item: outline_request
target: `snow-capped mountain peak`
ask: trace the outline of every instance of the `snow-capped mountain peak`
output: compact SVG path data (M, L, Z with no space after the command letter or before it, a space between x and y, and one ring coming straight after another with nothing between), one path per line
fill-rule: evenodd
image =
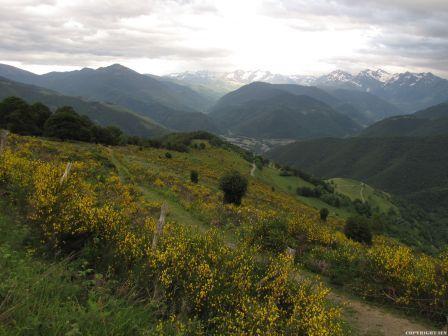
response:
M350 73L340 70L336 70L334 71L333 71L327 75L323 76L328 81L333 81L346 82L353 81L354 77Z
M362 71L356 76L359 78L363 78L372 79L380 82L384 84L385 83L389 81L394 75L384 70L380 69L375 70L367 69Z

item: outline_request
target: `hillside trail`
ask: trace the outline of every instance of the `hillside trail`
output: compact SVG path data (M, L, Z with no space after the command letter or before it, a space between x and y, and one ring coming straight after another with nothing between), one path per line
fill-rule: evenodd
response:
M403 336L406 330L428 330L435 329L417 322L413 322L396 312L379 307L362 301L345 292L339 291L332 287L326 284L331 290L329 297L330 301L342 306L344 319L354 328L357 336ZM162 201L168 204L169 210L169 216L175 221L196 227L204 231L207 227L201 220L185 209L177 202L168 198L164 195L136 183L136 184L145 197ZM128 170L124 162L121 162L114 154L113 149L105 147L109 155L111 161L115 166L122 181L133 181L132 175ZM311 278L318 281L316 275L307 271L302 270L298 270L296 274L296 280L298 281ZM226 242L231 248L235 244L230 237L226 235ZM253 176L256 169L255 163L253 163L250 176ZM322 281L321 277L318 278Z
M365 183L361 183L361 186L360 193L361 200L364 204L365 201L363 193L365 187Z
M355 327L357 333L361 336L404 336L407 331L416 331L435 330L435 328L425 324L409 320L408 318L400 315L387 309L376 306L350 297L343 293L332 290L328 296L330 300L343 306L345 320L351 325Z
M256 165L253 161L251 171L250 170L250 175L253 177L255 177L255 173L254 175L256 169Z
M306 279L318 282L323 282L330 290L328 297L330 301L342 307L343 315L343 319L349 323L354 329L354 333L349 335L364 336L405 336L406 331L416 331L437 330L437 328L428 323L411 320L400 312L389 307L382 307L365 301L331 285L328 280L323 277L302 269L298 269L296 275L296 280L300 281Z

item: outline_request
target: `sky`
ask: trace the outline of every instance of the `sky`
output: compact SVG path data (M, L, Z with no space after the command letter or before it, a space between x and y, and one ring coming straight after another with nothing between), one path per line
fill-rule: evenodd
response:
M380 68L393 72L429 72L448 78L448 0L148 0L0 0L0 62L16 66L38 73L104 66L119 63L140 72L160 75L176 72L203 70L217 71L248 70L260 69L282 74L316 75L339 69L354 73L365 68Z

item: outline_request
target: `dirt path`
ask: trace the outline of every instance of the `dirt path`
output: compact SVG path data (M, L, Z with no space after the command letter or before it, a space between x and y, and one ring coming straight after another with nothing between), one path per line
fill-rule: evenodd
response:
M354 298L348 297L344 294L333 291L329 295L330 300L334 302L339 303L344 306L344 317L356 330L360 336L378 336L382 335L387 336L404 336L406 331L415 331L434 330L434 327L431 327L422 323L412 321L405 317L391 311L358 300Z
M360 193L361 200L364 204L365 201L363 193L365 186L365 184L363 183L361 183L361 186Z
M318 282L322 282L331 290L328 296L328 300L343 307L343 319L348 322L350 326L354 329L354 334L349 335L364 336L405 336L405 331L415 331L438 330L434 326L418 321L413 320L403 315L399 312L391 308L385 308L363 301L359 298L331 286L326 278L315 274L309 271L302 269L297 269L295 277L299 281L306 279Z
M252 163L252 168L250 172L250 174L253 178L255 175L254 175L256 168L256 164L254 163Z

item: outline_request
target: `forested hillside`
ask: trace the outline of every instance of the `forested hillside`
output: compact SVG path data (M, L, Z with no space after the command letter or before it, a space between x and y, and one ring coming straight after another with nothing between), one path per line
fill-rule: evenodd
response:
M436 105L424 110L419 111L413 114L394 117L385 119L378 122L363 130L360 134L360 136L374 137L390 137L409 136L420 137L429 136L448 135L448 103L441 104Z
M307 138L313 138L323 136L342 136L355 133L360 130L360 126L348 117L336 111L324 103L309 96L296 94L290 91L296 92L295 85L287 86L278 86L265 83L253 83L228 94L219 100L209 115L220 125L222 129L226 129L231 133L257 138L290 138L294 139ZM332 98L324 92L319 93L324 97ZM306 91L314 92L313 87Z
M448 145L448 137L443 135L438 137L424 137L420 138L408 137L395 138L391 137L377 138L363 138L335 139L329 138L298 142L275 149L269 153L269 157L279 162L303 169L319 176L327 178L336 177L348 177L363 181L402 198L416 205L431 215L421 216L418 211L412 211L409 217L414 217L414 221L423 223L428 222L427 226L434 241L441 239L440 243L445 244L448 239L448 224L446 220L446 206L448 199L448 178L446 174L448 167L448 155L445 149Z
M119 127L125 132L130 135L153 137L167 133L167 129L153 121L149 118L141 116L123 107L113 104L88 101L81 98L66 96L56 92L36 86L19 83L0 77L0 100L12 96L20 97L30 103L40 102L46 105L53 110L65 106L70 106L77 110L80 114L87 116L96 122L104 126L115 126Z

